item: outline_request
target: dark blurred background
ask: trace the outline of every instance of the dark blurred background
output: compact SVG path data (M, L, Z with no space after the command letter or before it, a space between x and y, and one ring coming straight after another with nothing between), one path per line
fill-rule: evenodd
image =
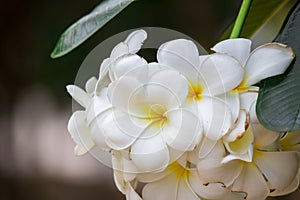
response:
M73 153L74 144L66 129L68 119L71 114L71 97L66 93L65 86L73 82L80 65L89 52L102 41L115 34L129 29L148 26L163 27L176 30L192 37L207 49L214 45L224 30L234 20L242 0L138 0L126 9L81 46L66 56L54 60L50 58L50 54L61 33L71 24L94 8L101 1L93 0L30 0L24 1L16 0L3 2L0 8L1 61L0 70L0 200L7 200L38 200L43 199L47 200L116 199L125 199L117 190L114 185L111 170L94 159L88 154L82 157L75 157ZM280 199L298 199L297 193Z

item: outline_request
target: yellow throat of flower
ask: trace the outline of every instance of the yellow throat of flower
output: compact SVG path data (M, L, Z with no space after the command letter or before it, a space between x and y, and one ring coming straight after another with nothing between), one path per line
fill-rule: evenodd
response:
M176 174L177 178L180 178L188 176L190 172L189 170L185 168L177 162L176 161L172 163L171 163L168 168L168 170L172 171L171 172Z
M203 89L201 85L199 84L189 84L188 95L187 100L190 101L200 101L202 99L202 95Z
M246 79L244 78L240 84L235 88L231 91L236 92L244 92L249 90L250 86L246 86L245 83L246 85Z
M168 119L165 113L167 109L162 105L158 104L154 104L150 106L149 105L148 112L148 117L147 119L151 121L153 124L154 125L159 127L159 128L163 126L166 122L167 124Z

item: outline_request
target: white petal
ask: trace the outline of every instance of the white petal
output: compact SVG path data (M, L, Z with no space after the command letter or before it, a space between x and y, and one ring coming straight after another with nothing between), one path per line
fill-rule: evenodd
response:
M101 115L106 115L106 113L112 109L112 106L109 101L107 95L107 88L104 88L99 95L95 95L92 99L89 105L86 109L86 114L87 122L88 126L95 118L100 116Z
M100 117L96 118L90 125L91 137L93 141L96 145L104 150L109 150L112 148L108 146L106 142L106 138L104 134L104 132L101 126L102 123L104 118Z
M140 173L137 175L137 179L139 182L146 183L154 182L160 180L164 178L174 172L168 168L165 170L154 173Z
M112 63L111 64L110 68L111 72L114 76L114 80L118 79L122 76L124 75L128 76L139 77L142 72L143 74L143 69L141 69L141 67L147 65L147 61L135 54L131 55L126 55Z
M143 200L133 188L129 182L126 190L126 200Z
M130 160L123 158L123 166L124 180L127 182L135 181L136 177L137 177L137 173L140 173L138 169L137 169L135 165L132 161L133 160Z
M263 200L268 196L269 192L269 191L268 187L264 178L257 168L254 164L248 164L244 165L242 170L240 174L236 180L235 181L232 187L232 191L242 192L246 192L248 196L244 199L251 200Z
M74 154L78 156L80 156L86 154L88 151L89 150L81 146L77 145L76 145L74 149Z
M170 41L160 46L157 55L157 59L159 63L173 68L175 69L184 75L190 82L195 83L197 79L197 70L199 63L199 55L198 50L195 44L191 41L184 39L178 39L176 40Z
M100 67L99 74L99 80L101 80L108 75L110 63L111 62L109 58L107 58L103 60Z
M242 200L246 198L246 194L242 192L231 192L233 191L229 192L221 198L223 199L221 200Z
M173 148L177 150L184 151L188 151L193 150L198 143L201 138L202 134L202 124L198 117L189 111L184 109L174 109L165 113L167 117L167 121L162 130L162 134L166 142Z
M197 194L202 197L206 199L220 199L229 192L227 188L226 188L220 183L216 183L204 184L201 180L197 172L196 171L192 171L189 173L191 173L188 177L188 181L193 190Z
M123 173L120 171L114 170L113 173L114 182L117 188L121 193L126 194L126 184L123 177Z
M227 150L231 153L236 154L243 154L247 153L249 146L253 144L254 138L251 127L247 127L249 126L249 120L246 115L246 114L242 109L240 113L245 113L241 115L240 116L239 120L241 121L229 134L223 137L224 140L223 140Z
M171 70L164 70L154 74L150 79L146 86L147 94L147 98L151 102L156 102L165 106L169 109L174 107L178 107L182 102L184 102L187 96L188 92L188 82L185 77L180 74L179 72Z
M89 95L92 95L95 91L96 86L97 82L97 79L94 77L92 77L86 82L85 89Z
M292 182L296 176L298 171L299 165L299 156L298 152L270 152L256 151L255 154L254 161L258 167L260 171L261 171L269 182L273 187L272 189L275 189L282 190L289 186Z
M219 159L223 158L226 154L226 153L222 140L214 141L216 140L211 140L206 137L204 137L199 147L198 146L199 152L198 157L201 159Z
M152 172L162 170L166 168L169 163L169 153L167 147L160 134L155 135L149 138L140 138L132 145L131 152L131 158L137 167L141 172Z
M291 62L295 56L295 55L291 48L285 45L277 43L270 43L261 46L257 48L252 52L247 61L245 65L246 74L245 75L245 81L246 79L245 85L253 85L259 82L260 80L283 73L288 67Z
M198 109L199 115L202 119L203 121L204 133L209 139L216 140L220 139L223 136L229 131L232 126L231 112L227 105L221 100L220 99L206 96L204 96L198 103Z
M182 175L184 176L180 179L178 187L177 196L176 200L200 200L200 198L195 194L193 190L189 184L187 179L187 175Z
M174 69L168 66L160 64L160 63L155 62L151 62L147 65L149 66L148 70L149 69L148 73L149 77L152 77L154 74L163 70L174 70Z
M247 111L248 112L249 112L251 105L257 100L258 94L258 89L257 87L257 92L248 92L240 93L240 109L243 109Z
M215 45L212 49L214 51L220 53L225 53L236 58L242 65L244 65L250 53L251 49L251 40L242 38L237 38L235 39L228 39L220 42Z
M94 146L94 142L92 140L90 135L90 131L86 124L85 117L85 112L83 111L77 111L73 113L69 120L67 128L72 137L74 141L77 145L78 146L76 149L77 155L85 153L84 150L88 151Z
M109 76L108 75L108 74L101 76L101 75L100 73L99 78L95 87L95 93L98 94L103 88L108 87L108 86L111 82L111 80Z
M112 151L112 162L113 174L114 182L119 191L123 193L124 194L126 194L126 187L127 187L126 183L124 179L124 173L122 172L123 168L123 161L122 157L121 152L117 151Z
M128 114L120 112L116 110L113 110L103 121L102 123L98 124L101 130L101 127L103 131L106 138L106 143L113 149L119 150L124 149L130 146L139 136L142 132L144 128L138 126L131 121L130 116L128 116Z
M198 144L197 148L191 151L186 152L186 161L190 162L192 165L196 165L198 163L199 159L199 146Z
M128 36L124 42L125 43L128 45L129 53L134 54L138 52L141 48L141 45L142 47L144 41L146 40L147 36L147 35L146 31L142 30L137 30L129 34Z
M238 139L232 142L225 143L226 148L230 153L237 154L246 154L251 147L254 139L254 137L250 129L249 129L243 133L242 138L238 138Z
M115 46L112 51L110 55L110 59L109 64L113 63L114 62L118 59L127 54L129 54L129 49L127 44L123 42L121 42Z
M177 192L179 181L178 176L177 178L176 174L172 174L162 179L155 182L146 184L142 192L142 196L144 200L164 200L168 199L177 200Z
M200 160L200 161L197 166L199 174L201 179L205 184L210 183L223 183L226 187L232 184L236 178L237 178L241 171L243 166L241 161L235 160L222 165L221 160L223 159L203 159L205 160Z
M262 148L267 146L271 144L275 141L277 140L280 135L279 133L275 132L272 131L265 128L260 124L252 123L251 126L254 136L254 143L257 148Z
M202 159L206 157L209 157L214 158L216 156L220 156L222 152L222 147L225 151L223 144L220 144L220 140L214 140L210 139L207 137L203 137L203 138L199 146L198 158ZM216 157L219 158L221 157Z
M230 132L223 137L223 141L227 142L232 142L242 137L244 133L247 129L249 125L249 118L245 110L240 110L237 123L235 125Z
M240 102L239 93L237 92L231 91L233 92L228 92L224 94L216 96L225 102L229 107L231 111L232 115L232 121L235 122L236 122L239 114L240 108Z
M82 106L85 108L87 107L91 99L91 97L83 90L77 86L75 85L67 85L66 87L68 92L73 98L76 101Z
M291 184L287 187L282 190L274 189L276 190L272 189L269 196L279 196L286 195L293 192L297 190L299 186L299 176L296 176Z
M243 154L230 154L225 157L221 162L225 164L230 162L234 160L239 160L247 162L252 162L253 156L253 145L250 145L248 148L247 152Z
M259 122L257 118L255 110L256 108L256 102L255 102L251 105L250 110L250 124L254 137L254 143L256 148L263 148L271 144L275 141L280 137L280 134L276 132L274 132L263 127Z
M203 95L216 95L225 93L235 88L240 84L243 79L244 75L244 70L241 65L237 60L232 57L225 54L216 53L211 55L204 61L203 61L198 71L199 75L200 75L199 80L203 89Z
M133 100L136 95L140 90L144 91L143 85L136 79L132 77L128 77L124 76L118 80L111 83L108 88L108 96L110 101L112 105L119 109L123 110L125 112L129 112L129 104L132 103L134 104Z
M138 171L133 163L129 158L129 153L127 150L115 151L117 150L112 150L112 167L114 171L119 171L123 174L122 175L123 182L127 182L134 181L136 177Z

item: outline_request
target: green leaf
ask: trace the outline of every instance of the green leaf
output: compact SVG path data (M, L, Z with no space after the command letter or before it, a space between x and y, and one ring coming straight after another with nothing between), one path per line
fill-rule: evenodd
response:
M282 75L267 79L263 81L260 86L260 90L257 102L257 106L256 109L258 118L263 125L267 128L278 132L300 130L300 47L300 36L299 38L300 30L300 3L298 3L297 7L296 7L278 36L275 41L288 45L294 49L296 57L287 71Z
M86 40L93 34L102 27L109 21L135 0L106 0L98 5L92 12L85 16L80 19L68 28L60 37L52 53L51 54L51 58L56 58L62 56L66 54L78 46Z
M291 9L297 2L299 0L253 0L246 20L241 33L239 37L247 38L251 38L256 32L260 30L260 28L269 22L274 26L275 24L276 26L274 30L275 32L274 34L273 32L274 38L279 31L288 13ZM221 37L220 40L228 39L232 31L234 24L231 24L225 31ZM274 18L277 21L270 21Z

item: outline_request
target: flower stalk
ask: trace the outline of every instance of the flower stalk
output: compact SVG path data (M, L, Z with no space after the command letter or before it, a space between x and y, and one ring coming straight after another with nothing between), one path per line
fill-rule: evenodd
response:
M250 6L252 2L252 0L243 0L243 2L240 9L239 13L236 20L232 31L230 37L231 39L239 37L241 32L247 16Z

